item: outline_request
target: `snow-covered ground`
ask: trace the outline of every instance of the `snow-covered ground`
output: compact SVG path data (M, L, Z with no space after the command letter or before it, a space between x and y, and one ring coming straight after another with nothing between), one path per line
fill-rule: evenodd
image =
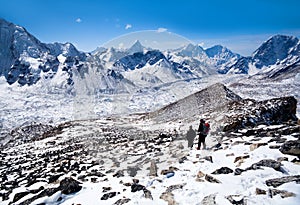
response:
M299 204L300 188L296 182L287 183L275 188L296 194L296 196L283 198L279 194L274 196L274 188L266 185L266 180L299 174L299 164L292 162L296 157L282 154L278 149L272 149L269 147L278 143L270 141L271 137L267 136L259 139L239 133L236 138L221 138L220 133L213 133L207 140L209 150L188 150L185 134L191 124L195 130L198 125L198 119L188 124L181 122L172 122L160 124L147 120L141 120L138 115L126 118L127 114L154 111L161 107L198 91L217 82L222 82L237 94L244 98L252 98L260 100L292 95L298 100L297 116L300 117L299 106L300 93L297 78L281 82L259 81L242 77L237 75L220 75L188 81L180 81L148 89L143 89L133 93L112 95L108 94L100 94L92 96L81 92L80 96L75 96L54 88L50 91L37 86L23 87L7 85L2 77L0 84L1 105L0 116L0 122L2 138L12 129L22 125L43 124L58 125L63 122L90 119L85 121L74 121L60 133L40 140L17 144L1 151L5 160L18 161L28 154L29 160L24 166L35 164L36 157L41 154L57 150L65 150L67 145L78 145L83 154L73 158L70 163L78 162L80 167L94 165L80 173L73 171L67 172L59 177L58 181L70 176L81 182L82 189L77 193L69 195L61 194L60 190L48 197L43 197L35 200L33 204L43 203L50 204L112 204L119 200L129 200L127 204L168 204L163 198L168 198L179 204L200 204L204 198L214 200L218 204L231 204L229 200L243 200L250 204ZM44 171L45 175L29 187L26 187L27 180L21 181L9 196L8 200L3 200L0 204L7 204L12 201L16 193L39 189L42 185L45 189L56 187L58 182L48 183L48 178L52 173L51 168L58 164L48 163ZM249 170L237 176L233 173L216 175L211 173L222 167L227 167L233 170L237 168L245 169L261 160L268 159L277 161L281 157L287 157L281 163L282 173L269 167L255 170ZM175 128L180 136L173 141L153 146L154 151L147 153L142 140L157 136L161 132L172 132ZM153 200L145 198L145 191L132 192L130 186L123 185L127 183L132 184L133 179L139 179L138 183L151 193ZM133 137L134 141L121 142L114 145L103 143L102 139L113 136L120 140L125 136ZM156 162L158 169L158 177L149 177L149 170L151 159ZM105 173L105 177L91 176L82 181L79 175L90 174L93 169ZM168 177L160 172L175 166L174 176ZM269 142L254 150L249 150L252 143ZM104 201L100 199L104 194L113 192L117 195ZM136 167L136 175L130 177L127 167ZM211 148L222 139L222 148L218 150ZM16 202L19 203L34 196L30 193ZM286 140L295 140L297 135L285 135ZM15 173L8 177L8 180L20 180ZM266 194L260 195L256 194L256 188L265 190ZM221 183L209 183L210 175ZM116 172L124 170L124 176L115 177ZM10 170L2 164L0 172L4 174L4 170ZM244 159L235 161L238 156L248 156ZM109 187L109 191L103 192L103 187ZM22 174L27 174L32 171L26 169ZM102 162L93 165L92 161ZM199 171L205 174L202 178ZM178 163L180 159L184 159L182 163ZM6 193L4 188L0 193ZM61 165L64 161L56 162ZM65 156L72 156L73 152ZM14 167L20 166L15 163Z
M19 175L11 169L11 174L7 176L8 180L17 180L20 186L12 191L8 199L0 203L4 205L14 200L15 194L38 189L43 186L46 191L59 186L58 182L67 177L71 177L81 182L82 190L72 194L62 194L60 190L45 197L37 198L32 204L44 203L49 204L113 204L120 200L127 200L128 204L202 204L205 197L210 199L209 204L235 204L229 200L241 201L239 204L283 204L298 205L300 198L299 184L295 182L286 183L275 188L266 184L266 180L283 177L299 175L299 164L293 163L295 156L282 154L278 149L270 148L279 144L270 137L257 138L240 134L248 130L243 130L238 134L222 138L221 146L217 149L215 147L215 139L221 136L209 135L207 142L207 150L188 149L185 135L188 125L183 126L179 123L155 124L151 121L143 121L131 116L131 118L114 118L73 122L65 127L62 133L39 140L16 145L3 150L3 163L11 159L13 167L18 166L22 167ZM156 144L149 141L145 144L138 134L143 133L147 135L147 139L154 137L161 131L173 130L174 128L178 129L178 136L171 141ZM263 160L272 160L279 163L281 157L280 171L265 165L252 165ZM28 194L14 202L18 204L26 203L36 194ZM155 161L157 168L157 176L149 176L151 161ZM214 174L213 172L223 167L230 168L232 172L224 174ZM287 196L283 198L283 194L275 194L274 189L288 191ZM38 178L34 179L24 178L28 173L36 173ZM257 129L267 130L273 129L279 126L261 126ZM250 167L256 167L238 174L234 173L237 168L245 170ZM293 140L297 137L292 134L283 136L288 140ZM58 176L58 181L49 182L51 176ZM152 145L160 150L147 152ZM115 136L120 136L115 140L107 141L103 140ZM143 188L137 191L133 191L133 187L138 185ZM265 190L266 194L258 194L256 189ZM163 170L171 170L171 174L163 174ZM266 143L255 149L252 145ZM72 169L76 163L79 164L77 169ZM134 141L129 140L130 137L136 137ZM31 168L27 167L35 164L40 164ZM111 194L107 199L104 194ZM0 192L5 194L5 189ZM73 146L79 148L74 150ZM147 143L148 148L144 147ZM5 171L1 168L1 172Z

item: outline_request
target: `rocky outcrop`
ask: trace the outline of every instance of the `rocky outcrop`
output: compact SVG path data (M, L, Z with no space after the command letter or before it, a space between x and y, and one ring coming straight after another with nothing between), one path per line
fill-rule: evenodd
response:
M216 200L215 202L216 194L210 194L212 195L205 196L201 202L201 205L216 205Z
M227 116L231 117L225 117L225 125L222 130L226 132L231 131L235 131L242 128L248 128L254 127L261 124L268 124L266 125L275 124L280 124L285 122L292 121L296 122L297 120L296 114L297 100L293 97L284 97L280 98L274 98L274 99L257 102L258 101L248 99L234 102L228 104Z
M289 141L288 141L281 145L280 149L278 150L284 154L287 154L297 156L300 158L300 140L291 140Z
M266 181L267 186L273 186L275 188L285 183L293 182L300 183L300 175L296 175L294 176L289 176L280 178L276 178L267 180Z
M221 174L226 174L233 173L233 170L227 167L222 167L218 169L211 173L212 174L216 174L214 175Z

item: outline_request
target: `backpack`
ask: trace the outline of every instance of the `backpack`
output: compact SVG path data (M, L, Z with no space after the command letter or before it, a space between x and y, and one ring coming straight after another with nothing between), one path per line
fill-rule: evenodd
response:
M210 129L210 124L209 123L205 123L203 126L203 134L206 135L207 135Z

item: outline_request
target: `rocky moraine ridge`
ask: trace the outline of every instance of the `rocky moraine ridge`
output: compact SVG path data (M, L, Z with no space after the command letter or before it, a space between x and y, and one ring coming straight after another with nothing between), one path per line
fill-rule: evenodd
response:
M209 143L209 150L191 150L186 147L185 133L190 125L199 122L185 119L157 124L155 120L140 116L129 116L129 117L67 122L57 126L34 124L12 130L0 150L1 195L0 204L61 204L65 203L85 204L80 196L90 192L96 192L98 196L94 199L97 203L118 204L152 202L159 204L182 204L191 203L188 196L197 196L198 203L205 204L217 204L224 200L229 204L253 204L263 197L266 201L270 202L274 199L288 200L297 197L299 188L300 176L298 171L300 159L300 127L296 117L296 100L292 97L286 97L259 102L234 98L235 100L211 109L208 113L202 113L203 116L210 116L212 126L211 137L216 143ZM226 186L236 180L240 191ZM167 127L177 128L176 132L168 132ZM218 189L223 191L209 193L209 189ZM223 116L215 117L215 111ZM181 195L187 195L186 199L180 198ZM223 130L216 125L221 125Z

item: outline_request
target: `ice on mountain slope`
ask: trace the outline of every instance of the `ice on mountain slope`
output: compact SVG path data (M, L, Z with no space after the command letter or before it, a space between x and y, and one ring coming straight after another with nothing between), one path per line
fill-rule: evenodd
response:
M292 64L299 62L300 58L299 57L299 39L295 37L291 36L279 35L275 35L262 44L257 50L253 52L252 56L248 57L243 57L236 62L235 64L230 67L229 73L242 73L247 74L251 68L256 68L257 72L263 73L265 69L277 68L279 67L284 68Z
M210 64L216 67L219 73L224 74L228 72L228 68L235 64L241 56L238 54L236 54L231 51L227 48L220 45L215 45L217 46L214 46L205 50L205 51L207 55L210 59Z
M1 35L0 42L1 46L0 55L1 59L0 66L0 75L4 75L6 78L8 83L12 84L18 82L21 86L26 84L30 85L34 84L40 80L42 73L45 78L52 78L56 73L59 68L60 62L57 58L59 55L63 55L70 66L71 62L74 66L78 66L80 61L84 61L86 57L84 53L77 51L75 47L69 43L63 44L56 43L52 44L46 44L42 43L23 28L1 19L0 24ZM65 67L66 71L68 71L70 67Z

